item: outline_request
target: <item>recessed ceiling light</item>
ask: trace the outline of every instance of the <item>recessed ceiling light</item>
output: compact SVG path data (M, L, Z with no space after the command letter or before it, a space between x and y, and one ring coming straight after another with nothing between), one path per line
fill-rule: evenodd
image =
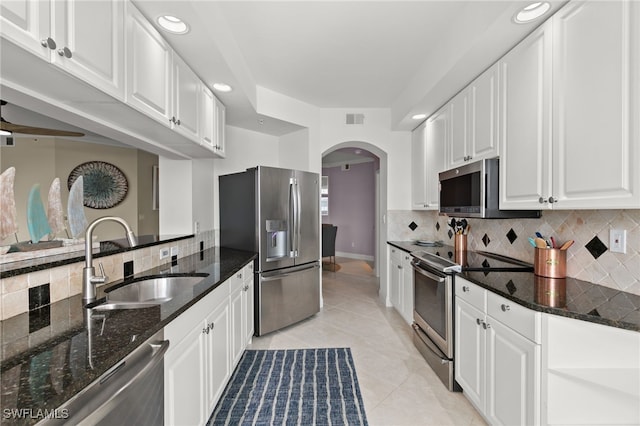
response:
M189 29L188 25L179 18L171 15L164 15L157 18L157 20L160 26L167 31L176 34L183 34L188 33Z
M216 83L214 84L213 85L213 89L220 92L228 92L232 91L232 87L227 84L223 83Z
M419 120L424 119L426 118L426 114L416 114L411 117L411 118L415 120Z
M551 7L548 2L536 2L531 4L530 4L522 9L515 15L514 20L517 23L528 23L535 20L549 11Z

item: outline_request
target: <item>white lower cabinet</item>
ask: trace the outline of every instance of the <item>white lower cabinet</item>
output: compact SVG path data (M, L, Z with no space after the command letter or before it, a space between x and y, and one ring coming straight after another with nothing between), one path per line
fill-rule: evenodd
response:
M543 318L542 385L542 424L550 425L640 425L640 332L627 330L568 318L545 314Z
M535 425L540 423L540 313L528 310L459 277L456 277L456 297L455 320L456 326L455 345L455 379L462 387L465 395L491 425Z
M413 275L413 270L411 264L411 257L409 253L394 247L390 246L390 265L389 270L390 278L389 282L390 288L390 300L392 305L409 325L413 322L413 306L414 302Z
M165 408L165 424L176 425L201 425L206 423L221 395L233 371L253 334L253 264L248 264L235 276L230 278L166 326L164 330L165 336L171 343L164 360Z

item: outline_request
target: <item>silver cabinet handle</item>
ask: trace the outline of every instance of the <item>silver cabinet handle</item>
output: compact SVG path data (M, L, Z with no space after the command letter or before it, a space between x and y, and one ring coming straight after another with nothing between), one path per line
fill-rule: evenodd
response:
M237 278L242 279L242 273L238 273L237 276Z
M504 312L508 311L510 310L510 306L505 304L502 304L501 306L501 310Z
M54 40L50 37L46 38L48 39L42 39L41 41L41 45L46 48L48 48L52 50L55 50L56 48L56 44Z
M477 318L476 321L478 326L479 325L484 322L480 320L482 319Z
M175 123L178 125L182 124L181 123L180 119L177 119Z
M462 289L463 292L469 292L470 290L471 289L467 286L463 286Z
M490 324L489 324L485 322L482 323L483 329L487 330L486 329L490 328Z
M548 200L550 204L557 202L557 200L553 198L555 197L551 196Z
M402 266L401 265L397 265L398 269L402 269Z
M546 200L542 197L538 197L540 198L538 200L539 204L543 204L548 201Z
M203 334L209 334L210 330L211 329L207 326L208 327L203 328Z
M60 49L57 51L59 55L63 57L70 58L72 57L72 53L68 47L64 47L63 49Z

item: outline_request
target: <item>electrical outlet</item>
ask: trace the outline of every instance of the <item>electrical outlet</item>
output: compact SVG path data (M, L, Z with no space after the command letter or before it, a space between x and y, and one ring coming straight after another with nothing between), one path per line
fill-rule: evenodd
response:
M197 234L198 234L200 230L200 226L198 221L195 221L194 224L194 233Z
M161 248L159 253L159 257L160 259L164 259L170 256L170 249L168 248Z
M626 230L614 229L610 229L610 252L621 253L626 254Z
M170 250L170 254L173 258L173 256L178 256L178 247L176 246L172 246Z

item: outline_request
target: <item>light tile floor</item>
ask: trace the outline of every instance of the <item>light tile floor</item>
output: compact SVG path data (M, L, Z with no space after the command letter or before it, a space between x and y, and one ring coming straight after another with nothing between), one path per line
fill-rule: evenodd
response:
M336 272L323 271L323 290L324 308L311 318L268 335L253 338L250 349L282 349L332 347L351 347L368 420L370 425L431 425L435 426L456 425L485 425L484 421L461 393L448 392L413 345L409 326L394 309L385 307L378 299L378 279L374 277L371 268L366 262L343 258L337 258L340 269Z

